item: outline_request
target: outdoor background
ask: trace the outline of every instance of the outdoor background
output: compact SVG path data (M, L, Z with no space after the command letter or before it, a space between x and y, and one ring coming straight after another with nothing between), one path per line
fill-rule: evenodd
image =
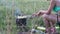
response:
M11 33L11 34L17 34L17 33L19 29L18 30L16 25L16 21L15 20L16 18L15 18L15 12L18 7L18 9L23 15L32 15L33 13L38 12L39 10L47 10L48 9L49 3L50 1L49 0L47 1L47 0L0 0L0 34L7 34L7 33ZM41 17L38 18L36 17L37 18L29 19L27 20L27 26L28 28L27 29L29 30L32 29L32 26L37 25L37 26L45 27ZM9 31L10 28L11 32ZM58 28L57 31L59 31ZM54 12L53 12L54 13ZM34 23L35 23L35 24ZM33 25L34 24L34 25ZM8 30L8 31L7 31ZM21 31L21 30L20 30Z

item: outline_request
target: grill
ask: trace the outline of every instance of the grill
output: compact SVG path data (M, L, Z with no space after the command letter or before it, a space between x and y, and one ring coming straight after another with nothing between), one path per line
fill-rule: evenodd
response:
M16 18L16 22L17 26L26 26L26 22L28 18L32 18L31 15L28 15L24 16L19 16Z
M22 25L26 26L26 22L27 18L23 17L22 19L22 17L18 17L17 19L16 17L16 22L17 26L22 26Z

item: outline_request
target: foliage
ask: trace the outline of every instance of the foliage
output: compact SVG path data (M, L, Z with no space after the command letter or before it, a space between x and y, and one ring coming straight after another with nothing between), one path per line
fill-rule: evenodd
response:
M32 15L34 13L39 11L40 10L47 10L49 5L49 1L41 0L15 0L13 1L15 2L11 2L14 0L8 0L5 2L8 2L4 4L2 1L0 4L0 30L2 30L4 31L2 32L6 32L6 28L7 24L6 20L7 18L6 19L7 14L6 13L10 14L9 15L8 17L12 18L11 21L11 25L12 29L11 27L12 31L11 33L13 34L16 34L18 30L17 29L16 23L15 22L14 11L16 8L17 6L19 8L24 15ZM27 25L28 29L31 29L34 24L38 25L39 26L44 26L44 24L41 17L37 18L29 19L27 21ZM0 0L1 1L3 0ZM12 14L12 12L13 12L13 13ZM5 34L6 33L4 33L4 34Z

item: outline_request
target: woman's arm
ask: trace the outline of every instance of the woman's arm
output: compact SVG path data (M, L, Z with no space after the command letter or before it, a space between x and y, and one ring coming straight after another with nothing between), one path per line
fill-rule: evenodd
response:
M34 14L34 15L39 16L45 14L51 14L51 11L55 5L55 0L51 0L50 5L47 11L40 11Z
M47 14L51 14L51 10L54 8L55 4L55 0L51 0L50 5L47 11Z
M45 10L39 10L38 12L33 14L33 15L38 16L40 16L47 13L47 11Z

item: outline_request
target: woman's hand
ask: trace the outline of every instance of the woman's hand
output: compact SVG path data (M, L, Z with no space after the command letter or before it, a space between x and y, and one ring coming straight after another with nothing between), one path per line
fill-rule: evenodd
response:
M47 11L41 10L39 12L32 14L35 16L42 16L43 14L47 14Z

